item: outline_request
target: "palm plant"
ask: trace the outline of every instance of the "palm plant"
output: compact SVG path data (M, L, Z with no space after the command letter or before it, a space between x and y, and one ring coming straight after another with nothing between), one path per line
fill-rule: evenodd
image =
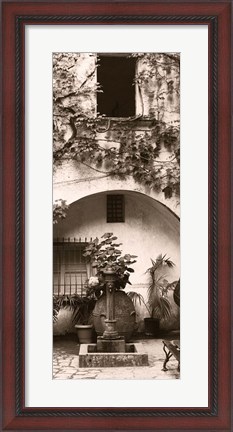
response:
M150 316L155 318L162 319L169 319L171 315L171 304L168 297L168 291L176 285L177 281L170 283L165 279L164 268L172 268L176 265L165 255L160 254L155 260L151 259L152 266L145 272L150 274L150 283L148 289L148 309L150 312Z
M147 303L141 294L131 291L127 293L135 305L138 303L139 305L143 304L146 308L151 318L164 319L169 319L171 315L172 311L171 304L169 300L168 295L169 290L173 290L177 284L177 280L170 283L165 279L166 275L164 272L164 268L172 268L176 265L165 255L160 254L155 260L151 259L152 265L146 271L150 276L150 282L147 291Z
M93 295L86 294L86 296L81 296L77 294L71 295L64 295L60 296L56 295L53 296L53 322L56 323L58 318L58 314L61 308L67 309L72 311L72 324L80 323L83 324L88 324L90 317L95 305L96 301Z
M54 295L53 296L53 322L56 323L58 318L58 314L62 305L62 298L60 296Z

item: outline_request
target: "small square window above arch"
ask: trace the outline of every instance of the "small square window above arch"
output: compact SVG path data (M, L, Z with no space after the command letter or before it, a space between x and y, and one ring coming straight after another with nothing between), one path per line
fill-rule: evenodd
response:
M112 195L107 195L107 223L125 222L125 206L124 195L116 194Z

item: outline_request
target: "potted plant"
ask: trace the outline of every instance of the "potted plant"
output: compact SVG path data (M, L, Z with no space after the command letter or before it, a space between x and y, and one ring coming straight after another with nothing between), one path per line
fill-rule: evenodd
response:
M97 300L93 313L93 320L96 331L98 335L102 335L105 329L106 309L106 297L105 293L106 289L105 276L105 272L110 269L115 273L115 315L117 320L116 327L119 334L124 336L128 341L135 328L135 311L133 303L123 290L129 281L130 273L134 272L133 268L130 266L135 263L137 256L129 254L122 254L122 252L119 248L122 244L117 242L117 237L112 234L114 233L105 233L99 241L98 237L87 245L83 254L90 263L96 272L96 276L91 278L93 283L91 284L89 279L89 291L96 296Z
M160 322L163 321L169 320L172 314L172 306L168 296L169 291L174 289L178 283L175 281L169 283L166 278L165 270L168 268L173 268L175 264L165 255L160 254L155 260L151 259L152 266L147 269L146 273L148 273L150 278L149 285L147 291L147 302L142 295L134 292L127 293L134 303L138 302L144 304L150 317L144 318L145 330L145 334L151 336L155 336L159 334L160 328Z
M180 307L180 281L179 279L176 285L173 293L173 297L175 302L178 307Z
M94 308L96 300L92 294L87 291L86 295L83 297L77 294L69 295L56 296L55 294L53 297L53 319L54 323L57 321L60 308L72 310L72 327L75 327L77 330L79 341L81 343L91 343L93 334L93 325L91 322L91 314Z

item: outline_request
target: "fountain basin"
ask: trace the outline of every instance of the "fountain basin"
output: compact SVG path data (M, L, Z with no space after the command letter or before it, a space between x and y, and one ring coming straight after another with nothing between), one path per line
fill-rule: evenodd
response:
M97 352L97 344L80 344L79 361L79 368L117 367L121 367L148 366L148 354L143 351L143 345L140 343L125 343L125 352L111 352L107 353Z

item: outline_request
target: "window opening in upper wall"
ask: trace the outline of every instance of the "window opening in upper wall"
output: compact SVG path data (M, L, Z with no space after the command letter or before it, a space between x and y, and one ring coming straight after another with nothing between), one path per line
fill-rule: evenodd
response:
M135 87L134 83L135 75L135 67L136 59L127 55L122 56L98 54L99 61L99 65L97 69L97 80L100 85L103 92L97 93L97 110L101 115L105 115L108 117L130 117L135 115Z

